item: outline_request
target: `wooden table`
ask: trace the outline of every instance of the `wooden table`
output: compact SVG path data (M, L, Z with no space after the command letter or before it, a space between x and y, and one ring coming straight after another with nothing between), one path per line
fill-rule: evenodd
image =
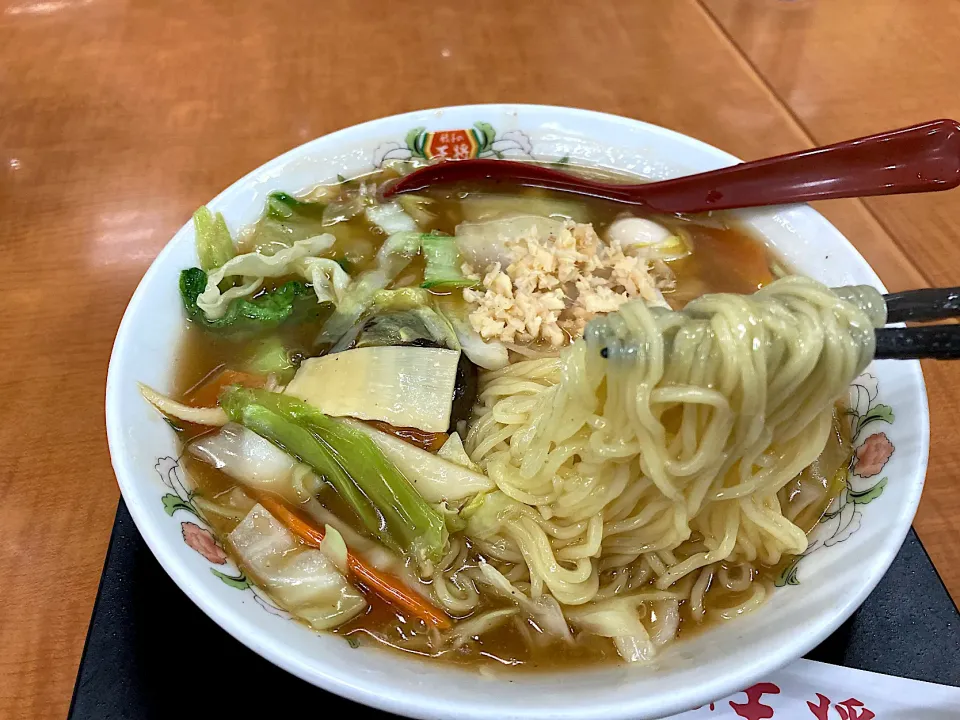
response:
M103 425L104 381L111 343L124 306L148 264L195 207L262 162L310 138L371 118L429 106L504 101L573 105L636 117L685 132L749 159L940 117L960 117L956 70L960 63L960 5L950 0L653 0L616 3L489 0L484 3L289 0L285 3L87 0L3 0L0 7L0 267L3 280L0 366L3 412L0 434L0 717L63 717L68 704L117 500ZM950 194L829 203L820 209L848 235L891 288L960 283L960 190ZM960 365L926 363L933 431L928 485L915 525L954 597L960 597L960 501L953 487L960 477L960 449L953 423L960 407Z

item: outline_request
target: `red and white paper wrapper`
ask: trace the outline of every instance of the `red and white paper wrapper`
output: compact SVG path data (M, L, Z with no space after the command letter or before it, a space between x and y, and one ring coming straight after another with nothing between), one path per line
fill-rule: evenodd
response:
M960 688L904 679L806 660L800 660L763 681L729 697L673 717L668 720L939 720L960 719Z

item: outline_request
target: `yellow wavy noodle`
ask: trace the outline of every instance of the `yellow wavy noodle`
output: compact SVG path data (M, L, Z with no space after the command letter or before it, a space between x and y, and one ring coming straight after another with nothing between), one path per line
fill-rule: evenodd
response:
M677 593L693 620L733 618L758 606L770 590L754 569L806 550L807 534L784 514L785 488L820 456L833 428L833 407L873 356L873 327L883 324L875 298L865 291L848 301L813 280L788 276L750 296L708 295L692 301L683 312L652 309L636 301L591 324L586 334L556 357L519 362L482 377L478 405L464 445L470 455L490 476L498 488L470 518L465 532L473 546L529 598L550 594L565 608L627 596L641 588ZM640 605L654 647L672 639L678 627L676 599ZM439 588L437 600L459 615L474 598L462 580ZM467 556L462 554L439 573L449 579L463 574ZM821 502L827 487L803 487L804 506ZM705 600L710 592L727 593L728 604L713 608Z

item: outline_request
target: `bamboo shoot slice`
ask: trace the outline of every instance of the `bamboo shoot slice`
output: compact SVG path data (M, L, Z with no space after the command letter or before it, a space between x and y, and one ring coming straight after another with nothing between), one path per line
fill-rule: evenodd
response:
M304 361L285 393L309 403L330 416L384 421L397 427L413 427L429 432L446 432L449 426L460 351L436 348L384 346L357 348Z

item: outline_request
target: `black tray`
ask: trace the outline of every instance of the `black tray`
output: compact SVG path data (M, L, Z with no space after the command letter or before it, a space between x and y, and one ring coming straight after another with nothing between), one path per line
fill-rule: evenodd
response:
M314 687L271 665L221 630L194 605L165 574L141 538L122 500L119 506L69 713L70 720L249 717L263 704L283 716L295 709L323 718L395 717L366 709ZM960 686L960 614L912 529L891 568L872 594L848 622L807 656L812 659L880 673Z

